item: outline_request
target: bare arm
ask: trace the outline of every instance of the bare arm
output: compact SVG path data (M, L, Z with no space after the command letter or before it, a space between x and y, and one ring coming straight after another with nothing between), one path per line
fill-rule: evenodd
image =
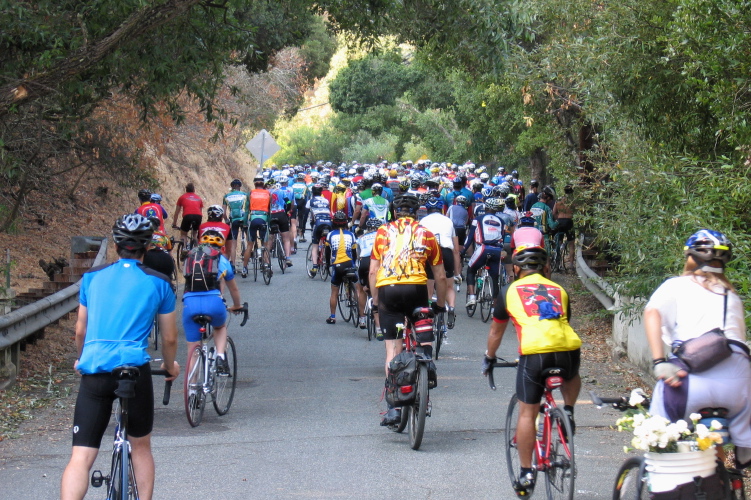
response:
M226 285L230 292L231 297L233 302L233 307L229 310L237 310L242 308L240 293L237 284L234 279L227 281L223 280L226 284Z
M492 358L496 356L497 349L499 348L507 326L508 320L499 321L492 319L487 342L487 356Z
M665 357L664 344L661 337L662 335L662 321L660 312L656 309L652 308L647 308L644 313L644 325L647 337L648 343L653 359Z
M177 346L177 338L176 311L165 314L159 314L157 318L162 338L162 343L161 352L163 359L162 367L170 372L171 376L165 380L173 380L180 374L180 365L175 361Z
M378 295L376 287L377 277L377 273L380 266L380 260L371 259L369 270L369 277L368 281L369 283L369 287L373 300L373 305L376 306L378 305Z
M445 269L442 263L436 265L432 265L432 269L434 278L437 295L437 303L439 307L445 307L446 304L445 301L447 289L446 276Z

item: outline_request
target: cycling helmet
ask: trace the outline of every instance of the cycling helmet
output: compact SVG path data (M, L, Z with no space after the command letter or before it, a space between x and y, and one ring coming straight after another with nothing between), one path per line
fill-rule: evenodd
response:
M465 181L460 177L456 177L453 181L452 183L454 187L454 189L458 189L464 186Z
M266 181L265 186L268 189L274 187L276 183L276 180L273 178L271 178Z
M428 211L437 210L442 210L443 206L443 202L441 199L435 198L431 198L425 203L425 207Z
M421 183L420 177L414 176L410 182L412 189L416 189L420 187Z
M336 227L342 227L347 225L348 221L347 215L342 211L338 211L333 215L332 220L332 224Z
M493 195L493 191L491 187L484 187L481 192L483 197L487 199L488 198L489 198Z
M374 195L381 195L383 191L383 186L379 183L375 183L371 186L371 190L373 194Z
M264 178L262 176L258 176L253 179L254 186L263 186L265 181L264 182Z
M235 179L231 181L230 187L234 188L238 188L242 187L242 183L239 179Z
M455 198L455 203L461 205L465 205L467 200L466 196L461 195L456 197Z
M500 198L492 197L485 200L485 206L486 210L499 211L503 209L504 201Z
M216 219L220 219L224 216L224 211L222 207L218 205L212 205L207 209L207 213L208 217L211 217Z
M379 228L383 223L382 219L377 218L373 217L375 218L370 218L366 221L365 228L369 230L375 230Z
M207 229L201 235L200 244L207 244L219 247L223 247L225 243L225 239L221 233L215 230Z
M479 177L480 179L483 183L488 181L490 177L488 173L484 172L482 173L481 173Z
M124 249L132 251L144 249L149 242L151 241L154 229L150 220L139 214L126 214L117 219L113 227L113 239L117 246Z
M311 189L312 195L315 196L321 196L322 194L323 188L324 187L319 184L315 184Z
M425 206L430 199L430 195L427 193L420 193L418 197L420 205Z
M728 239L724 234L713 230L703 229L689 236L684 246L684 252L686 256L690 255L700 264L706 264L701 269L710 271L712 269L703 269L710 261L715 260L722 262L723 266L731 260L732 256L732 245Z
M519 246L514 251L512 258L512 263L520 268L530 270L539 270L543 268L547 261L547 252L543 247L537 246Z
M527 211L522 213L520 219L520 227L535 227L536 221L531 211Z
M139 200L143 203L146 202L150 202L151 194L150 190L146 189L142 189L138 192L138 196Z
M343 184L339 183L340 184L336 184L334 188L334 192L338 193L342 193L346 192L347 187Z
M493 187L493 196L502 198L506 198L510 192L509 186L504 183Z
M159 203L162 201L162 197L161 195L156 193L152 193L150 197L150 201L154 203Z
M415 215L420 206L420 202L418 198L414 194L406 193L395 197L392 203L395 212L404 211L402 212L407 212L412 215Z
M304 180L305 178L305 173L301 171L299 172L298 172L296 176L298 180Z
M399 189L403 192L405 192L409 190L411 184L409 180L407 179L403 179L405 180L400 181L399 185Z

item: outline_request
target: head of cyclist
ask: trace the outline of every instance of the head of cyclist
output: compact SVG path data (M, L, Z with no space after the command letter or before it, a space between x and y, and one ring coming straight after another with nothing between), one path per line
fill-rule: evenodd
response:
M239 179L235 179L231 181L230 186L232 190L240 190L241 186L242 188L242 183Z
M195 192L195 188L193 183L187 183L185 187L185 191L188 193L193 193Z
M462 178L455 178L452 183L454 191L461 191L464 186L465 182Z
M485 209L486 213L491 214L498 212L503 210L503 204L504 206L503 200L499 198L492 197L485 200Z
M371 187L371 191L374 196L381 196L383 192L383 186L379 183L374 183Z
M263 177L261 176L256 176L253 180L254 188L257 189L264 189L265 185L265 181Z
M225 245L225 240L221 233L217 231L213 230L206 230L201 234L200 241L201 244L207 244L215 247L220 248Z
M383 223L382 219L376 218L369 218L366 222L365 227L365 231L368 232L372 232L377 230Z
M503 183L493 187L492 192L493 190L493 196L502 198L504 199L509 195L510 191L509 187L507 184Z
M315 184L311 189L312 194L314 197L321 196L323 191L323 186L319 184Z
M403 179L399 184L398 188L400 193L406 193L410 188L411 182L407 179Z
M346 187L344 184L340 183L334 187L334 193L341 194L342 194L346 192Z
M519 245L514 251L512 258L512 264L517 267L522 271L527 271L527 274L542 271L547 263L547 254L544 247L534 245L532 246Z
M296 178L298 182L303 182L305 179L305 173L302 171L301 171L296 174Z
M522 213L520 218L519 227L534 227L536 222L532 212L528 211Z
M271 178L266 181L265 186L266 189L270 190L274 188L276 184L276 180L272 178Z
M715 273L720 274L724 273L725 265L732 259L732 245L727 237L722 233L717 231L706 229L702 229L691 235L687 240L684 246L684 255L688 258L683 273L692 272L697 269L706 273Z
M138 193L138 197L140 202L143 203L147 203L151 201L151 191L147 189L141 189Z
M338 211L333 214L332 220L332 224L334 228L340 229L344 229L347 227L348 221L347 215L342 211Z
M439 198L431 198L425 203L425 207L428 213L441 213L443 208L443 201Z
M138 214L126 214L117 219L112 229L113 233L113 240L116 245L117 254L122 258L139 259L143 257L147 245L151 242L154 228L150 220Z
M461 196L456 196L454 200L455 202L455 204L459 205L466 206L467 199L466 196L460 195Z
M224 213L224 211L222 207L218 205L211 205L207 210L207 221L212 222L217 222L222 220Z
M420 205L418 197L410 193L405 193L394 198L392 204L396 218L409 217L415 218Z
M162 197L161 195L156 193L152 193L150 197L150 201L153 203L161 203L162 199Z
M507 196L505 199L505 206L513 210L516 210L516 205L517 199L513 196Z

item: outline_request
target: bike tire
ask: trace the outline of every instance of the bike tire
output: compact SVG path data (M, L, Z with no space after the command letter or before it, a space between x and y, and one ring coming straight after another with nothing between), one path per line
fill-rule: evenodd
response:
M616 476L613 492L612 500L648 500L650 495L648 486L643 457L629 457L621 466Z
M264 248L262 250L261 264L263 279L265 284L268 285L270 284L273 273L271 261L268 249Z
M394 432L398 433L402 433L406 428L409 422L411 411L411 406L402 407L401 412L400 419L399 423L391 427Z
M516 433L519 414L519 402L516 394L514 394L509 403L506 416L504 438L506 460L508 476L513 490L513 485L518 481L520 472L520 462L516 440ZM533 453L533 473L537 478L536 459L536 454Z
M549 466L545 472L546 479L545 484L549 500L573 500L575 491L575 485L576 471L574 449L574 438L571 424L568 416L561 408L554 408L550 414L551 421Z
M312 270L314 263L312 259L314 245L317 243L311 242L308 247L306 254L306 258L305 263L306 267L306 271L309 278L313 279L316 277L312 274Z
M345 323L350 321L351 317L351 310L348 303L349 286L347 282L343 282L339 288L339 292L337 296L338 307L341 317Z
M375 330L376 326L373 311L369 309L366 313L366 317L367 335L368 341L371 341L375 336Z
M354 326L358 328L359 320L359 307L358 296L356 286L354 282L350 282L349 286L348 299L349 306L351 313L351 319Z
M480 305L481 318L484 323L490 319L493 304L492 289L492 283L489 281L493 279L488 274L483 281L482 287L477 297L477 299Z
M286 258L281 240L278 236L275 240L275 251L278 264L283 274L285 273L286 267Z
M254 255L252 259L253 274L254 282L257 282L258 275L259 269L259 259Z
M245 253L247 249L247 242L245 238L243 236L240 241L240 255L244 260Z
M187 420L192 427L197 427L201 422L205 405L205 394L203 390L203 384L205 380L205 355L200 346L196 346L188 358L184 380L184 400Z
M434 359L438 359L441 346L443 342L443 328L445 324L444 319L444 313L439 313L434 317L433 324L433 331L434 335L433 348L433 353Z
M476 305L466 306L466 310L468 317L472 317L475 313L476 309ZM469 288L467 285L466 290L466 295L468 301L469 293Z
M230 375L223 375L215 374L213 389L213 403L215 410L218 415L224 415L228 412L233 401L236 387L237 377L237 361L235 345L231 337L228 334L225 354L230 370Z
M330 275L330 269L326 264L324 255L325 249L324 245L319 248L319 274L322 281L326 281Z
M418 368L418 375L416 385L417 394L415 402L410 409L409 428L410 445L413 450L418 450L421 444L423 437L427 412L428 400L428 367L426 363L419 363Z

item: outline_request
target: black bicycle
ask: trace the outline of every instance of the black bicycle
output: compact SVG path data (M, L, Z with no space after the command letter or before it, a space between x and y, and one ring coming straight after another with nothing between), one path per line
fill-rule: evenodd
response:
M106 483L108 500L135 500L139 498L135 475L131 459L131 448L128 438L128 403L135 395L135 385L140 372L137 367L129 366L122 366L113 370L112 374L117 378L118 384L115 393L118 397L115 413L116 421L110 473L104 476L100 470L93 471L90 481L93 487L100 487ZM164 406L169 404L172 381L166 381L163 399ZM151 375L171 376L167 370L152 370Z
M356 286L358 280L357 271L354 267L347 270L342 280L337 298L338 306L342 319L346 322L351 321L356 327L359 319L359 313L358 296Z

